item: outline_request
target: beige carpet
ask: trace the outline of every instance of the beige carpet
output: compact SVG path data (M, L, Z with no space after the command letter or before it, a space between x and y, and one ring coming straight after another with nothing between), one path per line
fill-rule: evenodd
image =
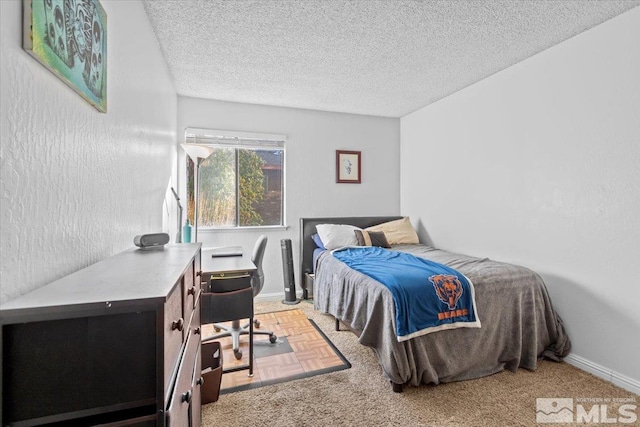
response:
M389 382L385 380L373 351L359 344L354 334L347 331L335 332L333 318L314 311L311 302L304 301L293 307L302 309L322 330L352 364L350 369L309 378L223 395L218 402L203 406L203 426L364 426L368 427L383 426L557 426L562 424L536 424L536 398L550 397L563 398L632 398L640 405L640 397L564 363L540 361L536 373L521 369L514 373L507 371L481 379L431 386L405 387L403 393L393 393ZM284 310L293 308L278 301L261 301L256 304L257 312ZM617 406L609 405L609 416L617 415Z

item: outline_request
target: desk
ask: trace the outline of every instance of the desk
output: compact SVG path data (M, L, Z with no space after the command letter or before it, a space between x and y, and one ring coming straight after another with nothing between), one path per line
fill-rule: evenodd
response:
M202 283L207 282L208 283L211 276L218 276L222 277L227 276L231 277L240 275L249 274L249 275L258 270L249 257L244 252L242 256L214 257L211 256L213 249L202 249L202 256L201 266L202 272Z
M232 332L234 354L238 361L243 353L239 350L239 343L240 319L249 318L250 326L250 352L248 365L224 370L225 373L249 368L249 375L253 376L253 290L251 286L251 277L257 269L253 262L244 252L242 256L234 256L212 257L211 255L214 249L204 249L202 253L201 268L202 272L201 279L202 296L203 300L202 309L202 323L216 323L228 321L232 321ZM217 282L218 286L214 292L224 292L214 294L210 288L211 282ZM236 293L245 289L247 292ZM217 252L221 248L215 248Z

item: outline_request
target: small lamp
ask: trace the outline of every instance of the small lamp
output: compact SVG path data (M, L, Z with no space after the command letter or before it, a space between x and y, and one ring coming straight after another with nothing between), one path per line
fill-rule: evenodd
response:
M199 169L201 162L209 157L213 153L215 149L208 145L184 143L180 145L194 162L194 238L194 242L198 242L198 210L199 188Z

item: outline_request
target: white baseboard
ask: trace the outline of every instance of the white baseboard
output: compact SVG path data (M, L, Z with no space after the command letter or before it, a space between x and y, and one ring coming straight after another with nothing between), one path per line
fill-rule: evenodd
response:
M634 379L624 375L572 353L571 353L563 359L568 363L580 369L590 373L611 383L633 393L640 395L640 382Z
M261 293L256 296L255 299L259 301L263 301L284 300L285 296L284 292L277 292L275 293ZM296 292L297 298L301 299L302 297L302 291L298 291L300 292Z
M254 297L256 301L266 301L279 300L284 299L284 293L272 293L264 294L266 293L261 293Z

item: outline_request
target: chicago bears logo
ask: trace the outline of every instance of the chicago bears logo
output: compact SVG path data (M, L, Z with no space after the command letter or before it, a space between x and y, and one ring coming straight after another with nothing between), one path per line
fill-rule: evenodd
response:
M459 299L463 293L463 288L457 277L453 275L434 275L428 278L432 282L438 297L443 303L447 304L449 310L454 310Z

